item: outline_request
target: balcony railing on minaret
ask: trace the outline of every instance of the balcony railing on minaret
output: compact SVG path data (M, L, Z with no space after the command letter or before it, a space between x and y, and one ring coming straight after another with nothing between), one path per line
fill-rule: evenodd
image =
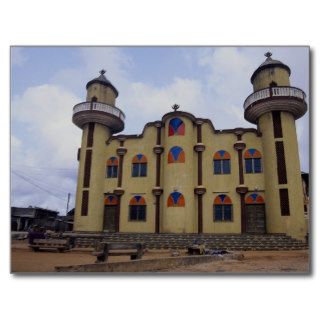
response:
M277 86L275 87L271 87L260 90L253 93L247 97L244 103L244 108L245 110L250 106L265 99L271 98L286 97L290 97L299 99L303 101L305 100L306 96L304 92L301 89L293 87L283 86Z
M74 106L73 111L73 115L74 115L80 112L87 111L99 111L104 113L113 115L119 118L123 121L125 120L125 115L119 108L104 103L98 102L83 102Z

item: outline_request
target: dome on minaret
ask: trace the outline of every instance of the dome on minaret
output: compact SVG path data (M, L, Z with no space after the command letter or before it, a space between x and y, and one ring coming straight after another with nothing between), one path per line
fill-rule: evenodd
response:
M266 54L265 52L266 60L256 69L251 77L251 83L252 83L259 72L265 69L277 67L282 68L288 71L290 77L291 72L290 68L279 60L275 60L271 58L272 54L271 52L267 52Z
M87 83L86 88L87 90L88 88L88 87L95 83L97 83L110 88L113 90L117 98L118 96L118 91L112 83L108 80L104 74L107 72L103 69L100 71L100 75L96 78L93 79Z

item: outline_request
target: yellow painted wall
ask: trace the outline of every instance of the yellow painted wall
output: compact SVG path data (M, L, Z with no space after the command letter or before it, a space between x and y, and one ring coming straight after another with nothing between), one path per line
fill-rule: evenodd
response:
M85 227L81 225L85 223L81 217L82 192L84 190L83 188L84 170L84 166L86 151L86 144L88 132L88 124L83 128L81 144L80 155L78 170L77 184L76 195L75 207L74 226L74 230L78 231Z
M253 83L254 91L260 90L269 87L271 82L273 81L277 83L277 86L290 86L289 76L288 71L282 68L276 67L275 68L271 68L265 69L259 72L255 78Z
M97 83L90 85L87 91L87 96L86 100L90 102L93 97L96 97L99 103L100 102L105 103L111 105L111 106L115 106L115 102L116 96L113 90L110 88Z
M263 190L265 189L265 185L264 180L265 182L264 169L264 165L265 161L264 152L262 145L261 137L257 137L256 133L248 132L242 136L242 140L246 143L246 147L243 151L243 156L247 149L253 148L259 150L262 155L261 163L262 167L262 173L246 173L245 168L245 162L243 157L243 159L244 181L249 190Z
M118 160L119 163L119 157L117 154L117 149L120 145L119 141L117 140L111 140L109 144L107 146L106 144L105 163L105 169L104 173L103 173L105 177L104 184L104 193L113 193L114 189L117 188L118 178L119 177L113 178L107 178L106 175L107 166L106 165L107 160L112 157L116 157ZM118 173L119 171L119 166L118 168Z
M156 171L156 156L152 149L156 143L156 136L157 130L154 126L146 128L143 138L139 139L127 139L124 143L124 147L127 148L127 152L124 157L122 187L125 191L125 192L121 199L120 218L120 232L155 232L155 197L152 193L152 188L155 187ZM140 195L145 198L147 205L146 221L129 221L129 205L130 199L135 195ZM147 170L147 177L132 177L132 161L133 157L140 153L146 156L148 161Z
M103 226L104 204L104 195L105 173L106 151L106 146L105 142L110 135L110 130L106 127L96 123L95 125L93 139L92 156L90 180L88 214L85 216L81 216L82 191L87 189L80 188L79 190L81 195L77 197L77 204L75 230L80 231L102 231ZM83 142L80 162L82 171L80 183L81 187L83 182L83 173L85 157L86 139Z
M283 137L285 156L286 162L289 197L290 213L290 217L286 217L286 233L300 239L304 239L307 230L304 224L304 209L303 192L301 180L301 175L298 144L297 139L295 121L292 115L286 112L281 112L281 116L283 132Z
M264 168L266 191L266 213L267 231L271 233L286 233L300 239L304 238L306 231L304 225L303 192L302 190L300 166L297 140L295 128L295 124L293 116L289 113L281 112L281 117L283 134L283 138L274 139L273 129L272 114L268 113L260 117L259 121L259 125L262 132L262 143L264 151ZM275 141L284 141L284 146L288 184L278 184L277 165L275 146ZM279 188L288 188L289 196L290 216L281 216Z
M196 128L188 117L179 117L185 124L185 136L168 136L168 129L170 120L175 117L174 113L172 116L167 118L163 129L164 135L164 148L162 165L163 195L161 196L163 209L161 223L161 232L186 233L192 233L197 232L197 216L196 197L194 194L194 188L197 183L197 167L196 163L197 155L193 148L196 143ZM173 146L179 146L185 151L185 163L168 163L168 153ZM167 207L167 200L170 194L175 191L182 193L185 199L185 207Z
M235 133L225 133L213 134L211 127L207 124L203 124L203 142L206 146L203 156L203 185L207 188L207 192L203 197L203 233L241 233L241 208L240 195L235 191L239 184L239 176L238 153L234 148L234 144L237 140ZM228 222L214 221L213 216L213 204L215 197L220 194L226 194L231 198L233 206L233 222ZM213 173L213 154L221 149L229 152L231 157L231 174L220 174L218 175ZM264 190L264 178L263 174L244 174L244 185L253 191L256 186L259 186L259 190ZM249 132L243 134L242 141L246 143L247 148L257 148L262 154L261 139L254 133ZM245 170L244 161L242 158L244 171Z
M241 223L240 219L241 215L240 202L240 197L236 192L236 188L239 184L238 154L233 146L237 139L233 133L213 134L212 128L208 124L204 123L202 127L203 144L207 147L203 153L203 185L207 188L207 192L203 197L203 233L240 233L241 229ZM213 205L215 197L220 194L226 194L231 198L233 206L233 222L214 221ZM229 152L231 157L231 174L214 174L213 167L213 154L220 150L224 150Z

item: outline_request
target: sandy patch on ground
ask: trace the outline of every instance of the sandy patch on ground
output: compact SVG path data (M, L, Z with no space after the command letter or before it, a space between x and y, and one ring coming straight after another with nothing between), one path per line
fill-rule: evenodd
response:
M309 272L309 257L308 250L298 250L296 251L248 251L242 252L244 255L244 260L240 261L234 260L217 261L209 263L205 263L191 266L171 269L161 270L161 272L202 272L235 273L286 272ZM54 266L64 266L95 263L95 257L91 255L91 250L73 250L69 252L62 253L41 251L42 252L34 252L29 249L26 242L17 241L13 241L11 255L11 272L55 272ZM145 253L142 259L149 259L165 257L171 257L170 250L152 250ZM118 257L114 256L109 258L109 262L127 261L131 260L129 256L122 256ZM185 250L180 250L181 255L185 255Z

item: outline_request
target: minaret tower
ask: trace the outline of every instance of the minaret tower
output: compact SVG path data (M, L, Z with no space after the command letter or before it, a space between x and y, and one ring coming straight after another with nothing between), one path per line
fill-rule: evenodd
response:
M72 119L73 123L83 130L81 148L78 154L79 165L75 211L74 231L102 231L104 206L104 194L105 168L106 140L114 133L121 132L124 128L124 122L125 116L123 112L115 106L116 99L118 95L118 91L105 76L105 70L100 70L100 76L88 82L86 86L87 92L86 102L80 103L74 106Z
M268 233L285 233L299 239L303 239L306 233L304 219L303 196L298 146L295 121L306 113L307 109L304 92L300 89L290 86L290 78L291 71L289 67L281 62L271 58L272 53L266 52L266 59L254 72L251 78L254 91L244 102L244 118L257 126L262 135L263 156L262 161L265 180L266 212L266 224Z

